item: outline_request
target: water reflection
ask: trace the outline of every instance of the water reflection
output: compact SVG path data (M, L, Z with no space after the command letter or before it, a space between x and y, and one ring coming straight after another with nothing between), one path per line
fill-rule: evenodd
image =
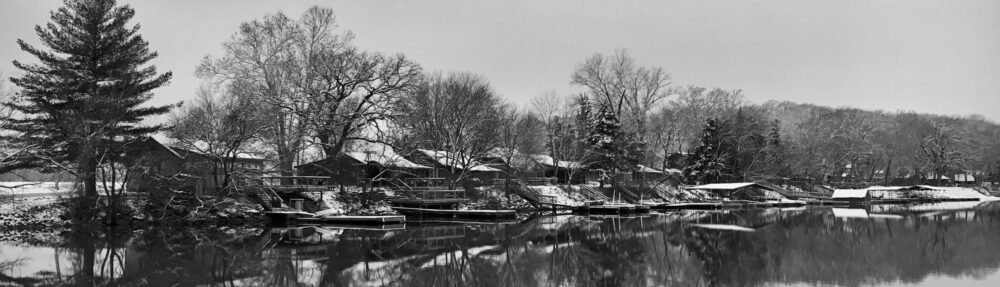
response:
M266 228L140 230L130 234L70 235L60 247L26 247L10 243L0 244L0 285L29 286L89 285L226 286L734 286L789 285L794 284L883 285L938 282L940 275L954 283L985 281L1000 268L1000 229L996 228L1000 207L994 204L967 203L911 206L878 206L865 209L813 208L675 212L636 217L590 217L571 215L540 216L512 224L424 222L395 226L356 228L337 226Z

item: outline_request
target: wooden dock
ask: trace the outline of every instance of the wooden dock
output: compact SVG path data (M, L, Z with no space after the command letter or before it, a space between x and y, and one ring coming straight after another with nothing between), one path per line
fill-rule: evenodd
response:
M380 225L406 223L406 217L399 215L371 216L359 216L337 215L335 216L321 216L301 218L300 221L305 222L337 223L352 224L373 224Z
M392 209L402 214L410 216L428 218L468 219L516 219L516 211L512 210L463 210L441 209L417 208L393 206Z
M273 210L262 213L272 222L281 223L297 221L306 218L310 218L315 217L315 214L301 211L297 210Z
M850 204L851 203L847 201L831 200L810 200L805 202L807 205L826 206L845 206Z
M585 205L574 208L574 212L584 214L595 214L614 215L637 214L649 213L650 209L650 206L643 205L621 204L615 204L613 205Z
M653 206L654 209L660 209L673 210L684 209L705 210L720 209L724 205L720 202L690 202L688 203L676 203Z

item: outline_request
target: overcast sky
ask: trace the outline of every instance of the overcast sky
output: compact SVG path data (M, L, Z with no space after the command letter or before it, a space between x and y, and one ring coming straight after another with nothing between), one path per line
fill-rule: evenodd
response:
M175 74L171 85L156 91L155 103L168 103L192 98L200 81L192 73L203 56L220 53L220 44L231 37L239 23L281 10L295 19L311 5L332 6L342 27L356 33L356 44L368 50L405 54L428 70L464 70L485 75L501 95L520 105L547 91L575 92L569 81L573 68L593 53L611 54L615 49L626 49L643 65L665 67L675 84L740 89L753 101L782 100L893 111L904 110L944 114L981 114L1000 121L1000 1L910 1L808 1L800 0L778 1L389 1L172 1L126 1L137 10L134 20L142 25L140 32L161 55L154 64ZM32 27L48 21L49 11L61 6L63 1L8 0L0 2L0 68L9 76L16 73L9 60L18 59L34 62L14 42L19 38L38 43Z

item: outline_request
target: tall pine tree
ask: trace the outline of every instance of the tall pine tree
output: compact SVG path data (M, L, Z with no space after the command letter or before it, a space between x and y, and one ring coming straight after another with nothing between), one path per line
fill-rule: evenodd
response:
M83 195L88 198L96 197L96 171L98 166L119 153L123 143L163 130L163 126L142 124L143 118L167 113L172 106L149 107L144 105L153 95L151 91L166 84L173 77L170 72L158 73L155 67L147 64L158 56L138 33L139 25L129 25L135 11L127 5L118 6L114 0L65 0L65 6L51 13L51 22L44 26L36 26L35 30L45 49L37 48L19 39L20 48L38 59L39 63L31 64L14 61L14 66L23 71L23 75L9 79L21 89L16 101L4 104L20 114L8 126L11 141L30 144L39 148L19 166L43 168L57 167L71 172L84 184Z
M728 157L725 150L724 144L724 140L719 122L714 118L708 118L702 136L701 143L687 159L687 165L683 170L685 177L688 183L697 184L716 182L721 179L723 175L723 171L726 167L725 162Z
M591 122L587 139L590 149L597 157L595 161L597 166L608 170L612 170L618 167L619 160L623 153L621 147L622 134L620 122L618 118L610 109L607 105L601 104L597 112L593 117Z

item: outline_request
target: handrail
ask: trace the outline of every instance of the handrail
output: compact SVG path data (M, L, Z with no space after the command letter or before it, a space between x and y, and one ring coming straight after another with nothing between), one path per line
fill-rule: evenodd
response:
M593 189L592 187L588 186L581 186L580 189L586 192L592 199L599 200L609 200L609 197L603 193Z
M443 199L464 199L468 198L465 190L461 189L456 189L452 190L404 190L401 192L411 198L428 200Z

